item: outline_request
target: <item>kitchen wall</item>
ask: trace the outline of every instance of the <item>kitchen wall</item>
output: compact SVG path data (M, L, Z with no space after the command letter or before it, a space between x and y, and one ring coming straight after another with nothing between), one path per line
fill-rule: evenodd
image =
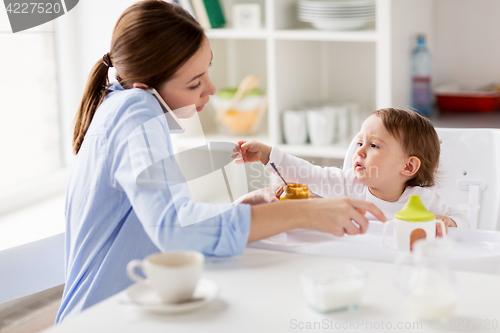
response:
M440 84L452 81L458 83L466 89L474 89L490 83L500 83L500 45L499 41L500 27L500 1L496 0L437 0L434 4L434 19L435 41L432 52L434 61L435 84Z

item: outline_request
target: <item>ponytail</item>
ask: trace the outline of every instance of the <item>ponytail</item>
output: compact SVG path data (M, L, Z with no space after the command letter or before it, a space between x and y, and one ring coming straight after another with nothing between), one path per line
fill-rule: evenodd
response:
M82 100L75 118L75 125L73 139L73 153L76 155L80 149L87 131L89 127L97 108L102 102L106 94L106 89L109 87L108 72L109 67L112 67L109 53L96 63L92 69L87 82Z

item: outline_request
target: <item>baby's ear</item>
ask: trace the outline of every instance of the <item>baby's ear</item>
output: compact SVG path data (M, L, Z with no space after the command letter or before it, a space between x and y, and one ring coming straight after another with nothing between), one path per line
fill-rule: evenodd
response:
M402 171L400 172L404 175L410 177L415 175L419 169L421 165L421 162L419 158L415 156L409 156L407 160L405 165Z

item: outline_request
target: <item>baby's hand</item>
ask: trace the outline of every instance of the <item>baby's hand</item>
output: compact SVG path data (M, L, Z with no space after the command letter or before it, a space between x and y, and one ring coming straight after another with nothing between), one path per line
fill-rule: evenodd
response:
M272 149L271 147L257 141L253 140L247 141L238 141L233 151L236 153L230 156L236 159L235 164L242 164L252 162L261 161L264 165L268 163L270 153Z
M436 219L442 220L444 223L446 231L447 234L448 232L448 227L457 227L456 223L450 218L445 216L437 215L436 214ZM442 233L441 226L440 224L436 224L436 230L437 236L441 237L443 236Z

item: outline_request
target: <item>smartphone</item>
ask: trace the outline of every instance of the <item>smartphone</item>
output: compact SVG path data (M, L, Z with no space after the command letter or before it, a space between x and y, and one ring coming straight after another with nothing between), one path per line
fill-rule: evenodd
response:
M151 88L150 90L160 103L161 106L164 113L166 117L168 128L169 126L170 133L179 134L181 134L185 132L185 128L160 95L154 88Z

